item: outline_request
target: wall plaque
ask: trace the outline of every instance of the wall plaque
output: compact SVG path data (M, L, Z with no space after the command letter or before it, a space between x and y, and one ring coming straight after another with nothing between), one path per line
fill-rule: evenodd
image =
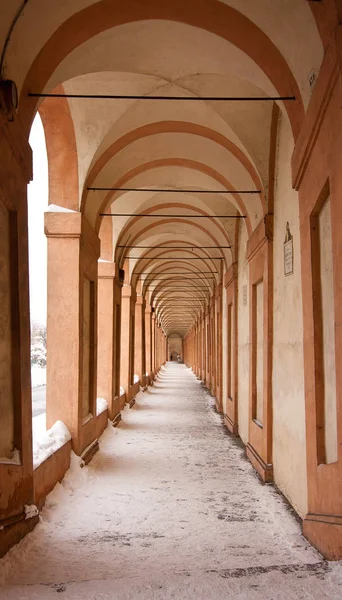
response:
M285 277L293 273L293 237L290 231L289 223L287 221L286 228L286 232L284 244L284 271Z

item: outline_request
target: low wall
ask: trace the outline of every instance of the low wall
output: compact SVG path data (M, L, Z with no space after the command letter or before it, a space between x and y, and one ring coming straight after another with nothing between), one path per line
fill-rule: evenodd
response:
M119 399L120 405L120 410L123 410L125 406L126 402L126 393L125 393L121 395Z
M70 440L53 454L46 459L33 473L34 493L34 502L40 510L44 504L46 496L52 491L57 482L61 482L66 472L70 466L71 442Z
M140 381L139 381L135 383L134 383L131 388L131 393L130 395L132 399L137 395L140 389Z
M96 438L100 438L100 437L106 428L107 427L108 419L108 409L97 415L96 422Z
M120 412L122 408L122 403L121 398L120 396L116 396L113 401L112 408L112 413L110 416L111 420L113 420Z
M45 502L46 497L53 489L58 482L61 482L70 465L70 456L72 448L71 440L70 440L45 460L33 473L34 495L34 503L40 510ZM95 424L95 439L99 438L107 427L108 417L108 410L105 410L93 419L93 427Z

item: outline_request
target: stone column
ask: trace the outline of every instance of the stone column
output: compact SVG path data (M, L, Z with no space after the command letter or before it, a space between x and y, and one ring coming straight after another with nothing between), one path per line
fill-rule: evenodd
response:
M48 239L48 308L47 331L47 425L48 429L58 420L63 421L71 432L73 449L79 456L96 438L96 387L97 365L97 270L100 247L99 239L83 215L77 212L46 212L45 217L45 232Z
M342 40L340 23L331 33L330 43L325 54L319 75L319 86L315 85L305 119L293 153L292 162L293 186L299 193L300 244L294 236L294 256L300 253L303 317L304 367L306 432L307 488L308 510L303 522L303 533L326 558L333 560L342 560L342 397L342 273L342 207L341 200L342 180L341 161L342 117L341 112ZM335 1L334 5L341 15L342 3Z
M193 369L194 372L197 376L197 325L196 322L193 328L193 338L194 350Z
M130 285L124 285L122 289L121 320L121 350L120 373L120 381L122 386L125 390L126 396L126 402L130 402L132 398L132 392L134 369L134 349L135 327L135 303L136 293Z
M100 260L98 264L98 343L97 376L97 397L101 397L105 398L108 404L108 413L111 420L117 418L120 412L119 399L119 392L120 382L117 356L119 348L117 348L117 341L121 339L118 335L117 328L120 327L120 320L117 315L118 310L120 313L121 297L121 284L118 277L117 268L114 262Z
M146 371L145 348L145 311L146 305L143 296L139 295L138 294L135 306L135 341L134 364L134 372L138 374L140 379L140 384L143 388L145 385L146 377L145 375Z
M205 327L206 333L205 331L206 354L206 385L209 390L211 389L211 333L210 310L210 303L206 309L205 323Z
M159 359L160 357L160 345L159 328L159 324L156 320L155 327L155 372L158 372L160 365Z
M216 373L215 364L215 353L216 349L215 328L215 299L212 295L210 303L210 313L209 317L210 323L210 389L212 394L215 395L215 384L216 386L215 377L215 371Z
M273 215L266 215L253 232L248 241L247 248L247 257L249 264L249 298L251 299L249 307L250 355L249 390L249 438L246 450L246 454L261 477L266 482L271 482L273 478L272 449L272 354L273 332Z
M168 361L168 349L167 338L165 334L163 334L164 342L164 363Z
M146 370L148 374L148 378L150 382L153 378L152 367L152 308L150 305L145 308L145 350Z
M216 287L215 300L214 312L215 326L215 330L216 334L215 339L215 388L214 392L216 400L216 405L218 412L222 413L222 285L220 284Z
M201 314L198 319L198 341L199 355L198 376L201 380L202 378L202 362L203 358L202 353L202 331Z
M151 329L152 355L152 378L154 378L156 371L156 331L155 314L152 314L152 325Z
M201 379L204 384L205 382L205 358L204 337L204 309L201 314L200 329L200 334L201 354Z
M164 365L167 359L166 338L165 335L162 329L162 365Z
M226 291L227 305L227 350L226 357L227 383L226 390L222 391L223 403L223 408L225 423L231 433L238 434L238 404L237 397L238 387L237 383L238 371L238 324L237 313L238 291L238 263L233 263L225 274L224 283Z
M31 396L29 290L27 200L27 185L32 178L32 151L18 121L2 108L1 87L0 90L0 257L0 360L1 366L0 383L0 455L13 463L0 463L0 557L38 522L38 517L26 518L24 506L32 504L34 499L32 456L32 419Z
M121 406L120 399L120 369L121 347L121 310L122 288L123 281L117 276L118 268L116 271L114 293L114 347L113 351L114 355L113 378L114 380L113 387L114 393L113 414L118 410L116 414L125 406Z
M158 324L157 335L157 349L158 355L157 353L158 361L158 371L161 367L163 363L164 365L164 354L163 337L164 337L161 326L162 325Z

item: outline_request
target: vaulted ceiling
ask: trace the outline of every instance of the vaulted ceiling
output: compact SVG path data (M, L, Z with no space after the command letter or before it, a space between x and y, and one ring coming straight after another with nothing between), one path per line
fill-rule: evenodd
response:
M25 2L0 0L0 39L3 77L16 81L20 95L19 116L27 135L35 114L39 108L45 129L49 160L50 202L83 212L102 239L102 259L117 261L126 271L126 281L139 289L153 305L166 333L177 332L184 336L225 272L236 259L239 230L246 226L249 236L269 208L271 189L270 166L272 154L276 151L274 134L279 113L287 120L295 140L310 97L310 75L318 72L323 56L322 28L318 27L319 9L306 0L124 0L115 2L111 0L29 0ZM130 99L96 98L36 98L28 93L57 93L69 95L122 95L135 97ZM296 97L285 101L224 101L200 100L204 97ZM144 188L143 192L107 190L91 190L87 188ZM153 95L191 100L152 100Z

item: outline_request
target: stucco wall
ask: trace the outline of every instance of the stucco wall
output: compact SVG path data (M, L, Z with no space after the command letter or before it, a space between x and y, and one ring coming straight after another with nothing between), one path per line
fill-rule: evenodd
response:
M249 296L248 275L249 269L246 255L247 231L246 226L242 222L240 229L238 255L238 420L239 434L245 445L248 441L248 422L249 400ZM244 300L247 301L244 305Z
M274 335L273 358L273 457L275 482L301 515L306 514L307 504L305 420L303 365L303 334L301 277L298 194L291 187L291 156L293 149L293 141L288 122L282 116L279 125L279 140L277 157L274 216ZM292 275L284 276L284 243L287 221L293 236L294 270Z

